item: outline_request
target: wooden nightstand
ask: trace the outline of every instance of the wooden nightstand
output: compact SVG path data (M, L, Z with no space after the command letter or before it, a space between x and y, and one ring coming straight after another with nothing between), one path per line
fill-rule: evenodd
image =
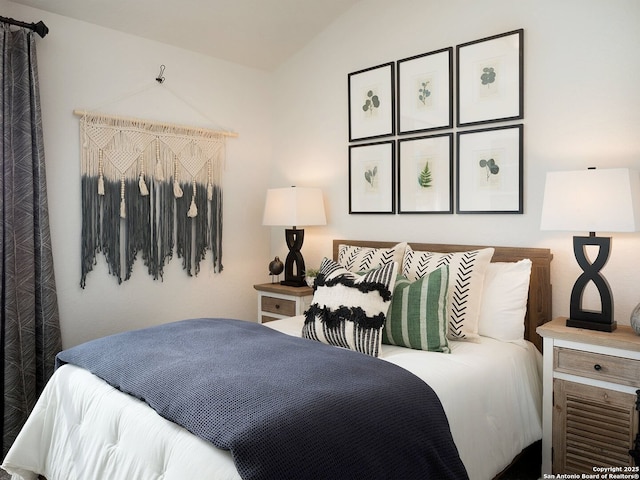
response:
M536 329L543 338L543 411L542 474L565 474L574 473L597 474L593 467L629 467L628 473L638 473L629 450L640 451L635 442L638 431L638 411L640 399L640 338L631 327L619 325L615 331L610 333L569 327L565 326L566 318L558 318Z
M262 323L287 317L301 315L307 309L311 302L313 294L313 289L307 286L299 287L284 286L277 283L254 284L254 288L258 291L258 322Z

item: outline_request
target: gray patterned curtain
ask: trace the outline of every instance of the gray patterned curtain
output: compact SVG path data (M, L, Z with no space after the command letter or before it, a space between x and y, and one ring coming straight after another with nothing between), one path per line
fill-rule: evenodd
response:
M2 223L0 234L0 311L1 319L0 346L3 361L2 378L2 456L4 457L53 371L54 356L61 348L58 307L55 286L47 202L42 127L34 33L23 29L11 31L7 24L0 23L1 32L0 45L2 53L0 60L1 151L2 155L0 212Z

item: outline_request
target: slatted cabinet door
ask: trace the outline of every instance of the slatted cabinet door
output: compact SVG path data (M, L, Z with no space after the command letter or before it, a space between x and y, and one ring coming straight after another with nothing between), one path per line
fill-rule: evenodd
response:
M553 389L554 396L553 417L553 472L560 473L594 474L594 467L611 467L634 466L633 458L629 454L638 431L638 413L635 407L637 396L632 394L555 378Z

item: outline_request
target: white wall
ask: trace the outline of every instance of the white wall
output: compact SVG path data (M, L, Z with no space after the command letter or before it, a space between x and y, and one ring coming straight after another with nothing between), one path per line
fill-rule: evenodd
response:
M552 249L553 314L568 315L570 290L580 271L572 253L572 232L540 232L539 227L545 172L589 167L640 167L640 61L640 3L636 0L394 0L363 0L341 17L277 72L274 79L276 118L274 138L274 166L270 183L275 186L292 184L323 187L328 210L328 226L308 228L303 251L308 267L319 263L323 255L330 255L332 238L368 239L546 247ZM525 29L524 215L348 215L348 155L347 76L350 72L517 29ZM612 287L617 322L628 325L631 310L640 300L640 234L613 234L612 257L603 272ZM271 237L272 253L283 253L284 243L279 233ZM587 307L593 304L592 292L587 293Z
M49 36L37 41L39 75L40 79L51 229L64 348L107 334L190 317L215 316L256 319L256 295L252 284L268 281L269 229L261 226L262 207L271 157L271 88L268 74L140 38L0 0L1 14L25 21L43 20L50 29ZM80 289L80 232L81 220L78 118L71 113L75 109L85 109L189 125L229 128L239 133L239 138L228 140L224 187L223 273L214 275L209 254L197 278L189 278L181 267L181 260L174 256L167 269L163 281L153 281L139 261L131 280L118 285L115 277L109 276L103 258L88 276L86 290ZM166 65L164 85L155 82L161 64Z
M579 273L571 248L571 233L539 231L539 221L545 172L575 168L631 166L640 168L640 103L638 50L640 46L640 3L635 0L428 0L364 0L352 8L273 75L1 0L2 15L30 21L44 20L52 32L38 43L38 50L52 236L64 347L106 334L194 316L225 316L254 319L256 308L253 283L268 281L266 265L275 254L286 255L283 229L260 226L265 188L292 185L323 187L328 215L328 226L308 228L303 251L309 267L331 252L332 237L550 247L553 252L554 314L568 314L569 291ZM348 183L347 74L360 69L524 27L525 31L525 215L348 215ZM86 290L80 290L80 206L78 121L72 109L97 107L111 113L204 126L219 125L236 130L241 136L229 140L225 176L224 273L214 275L206 265L198 278L187 278L177 258L170 263L163 282L154 281L139 267L130 281L118 286L101 261L90 275ZM612 287L618 322L626 324L632 307L640 301L640 234L614 234L612 256L604 272ZM154 83L160 64L166 64L166 85L188 103ZM127 94L150 87L141 94L122 99Z

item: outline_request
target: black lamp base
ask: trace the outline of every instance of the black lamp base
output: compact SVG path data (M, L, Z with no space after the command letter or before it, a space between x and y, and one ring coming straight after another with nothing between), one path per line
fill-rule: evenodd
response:
M574 284L570 299L570 318L566 321L567 326L607 332L613 332L616 328L616 323L613 318L613 306L611 290L605 278L600 274L600 270L606 265L610 252L611 237L596 237L594 233L587 237L581 236L573 236L573 243L574 253L577 262L581 267L583 271ZM590 281L596 286L600 297L601 307L600 313L582 309L582 297L586 286ZM586 246L598 246L598 251L596 259L590 263L586 255Z
M569 318L566 322L566 326L570 327L587 329L591 330L607 332L611 332L615 330L617 326L617 322L603 323L585 320L578 320Z
M283 286L302 287L307 285L304 278L305 266L304 260L300 251L303 244L304 236L304 230L293 227L292 229L285 229L285 238L289 251L285 261L284 280L280 282Z

